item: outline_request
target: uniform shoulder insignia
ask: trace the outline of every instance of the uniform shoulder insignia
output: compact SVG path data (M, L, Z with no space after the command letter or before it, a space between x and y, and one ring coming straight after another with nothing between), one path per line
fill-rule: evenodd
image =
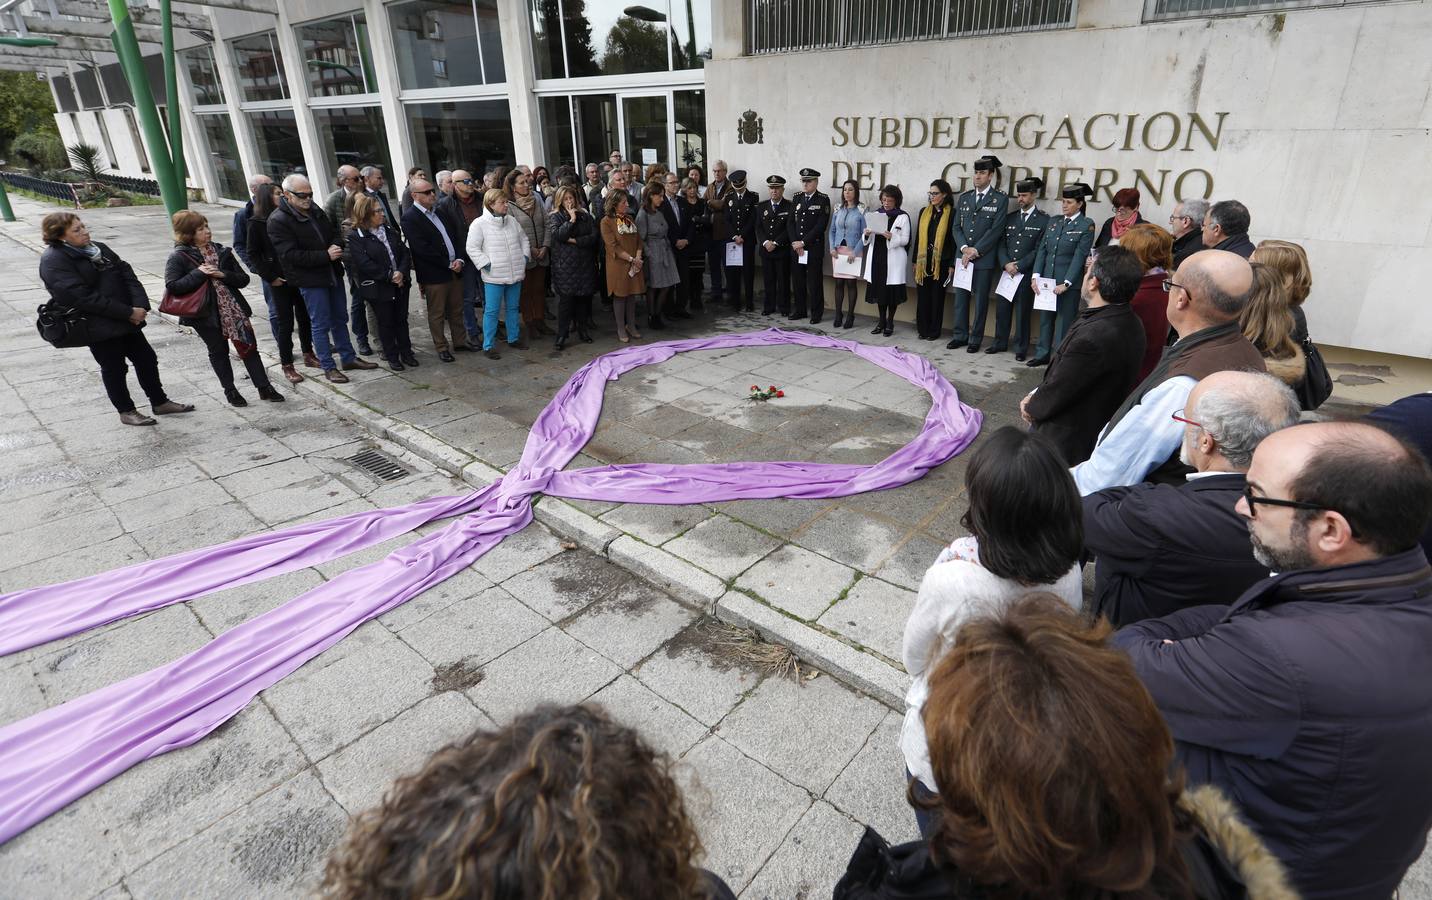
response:
M1089 224L1087 230L1092 233L1095 229L1093 222L1091 221Z

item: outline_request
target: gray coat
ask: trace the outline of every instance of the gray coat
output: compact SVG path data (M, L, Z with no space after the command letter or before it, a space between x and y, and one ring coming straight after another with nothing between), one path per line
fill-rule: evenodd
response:
M648 288L659 289L680 284L681 278L669 236L667 217L660 211L652 212L643 207L637 212L635 220L643 245L646 263L646 273Z

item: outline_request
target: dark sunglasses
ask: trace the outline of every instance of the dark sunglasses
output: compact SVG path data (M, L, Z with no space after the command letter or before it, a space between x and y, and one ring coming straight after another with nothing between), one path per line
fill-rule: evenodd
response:
M291 191L292 190L286 192L297 199L311 199L313 196L313 192L305 192Z
M476 182L472 179L461 179L456 182L465 185L471 185Z
M425 195L433 194L435 189L431 189L412 191L411 193L418 196Z
M1243 496L1248 505L1250 518L1256 518L1257 514L1256 508L1258 504L1310 510L1332 510L1330 508L1321 504L1300 501L1279 499L1257 496L1253 493L1253 486L1245 485Z

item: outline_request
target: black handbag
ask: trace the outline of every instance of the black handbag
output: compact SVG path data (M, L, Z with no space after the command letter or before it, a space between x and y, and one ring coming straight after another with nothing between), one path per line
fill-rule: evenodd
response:
M1302 410L1309 411L1317 409L1332 393L1333 383L1330 373L1317 347L1310 339L1305 337L1301 342L1305 357L1305 375L1301 383L1295 388Z
M39 334L45 341L58 348L86 347L90 345L90 326L87 318L78 310L57 306L51 302L37 306L36 328Z
M391 281L373 280L365 280L357 284L358 293L361 299L375 302L393 299L394 295L394 286Z

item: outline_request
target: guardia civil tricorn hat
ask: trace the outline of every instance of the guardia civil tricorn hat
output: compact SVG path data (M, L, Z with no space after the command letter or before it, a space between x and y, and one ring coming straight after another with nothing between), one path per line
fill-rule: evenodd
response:
M974 171L996 171L1003 166L1001 162L995 155L987 155L979 158L973 165Z
M1078 200L1088 197L1094 197L1094 190L1084 182L1077 182L1066 185L1061 192L1061 196L1065 198Z

